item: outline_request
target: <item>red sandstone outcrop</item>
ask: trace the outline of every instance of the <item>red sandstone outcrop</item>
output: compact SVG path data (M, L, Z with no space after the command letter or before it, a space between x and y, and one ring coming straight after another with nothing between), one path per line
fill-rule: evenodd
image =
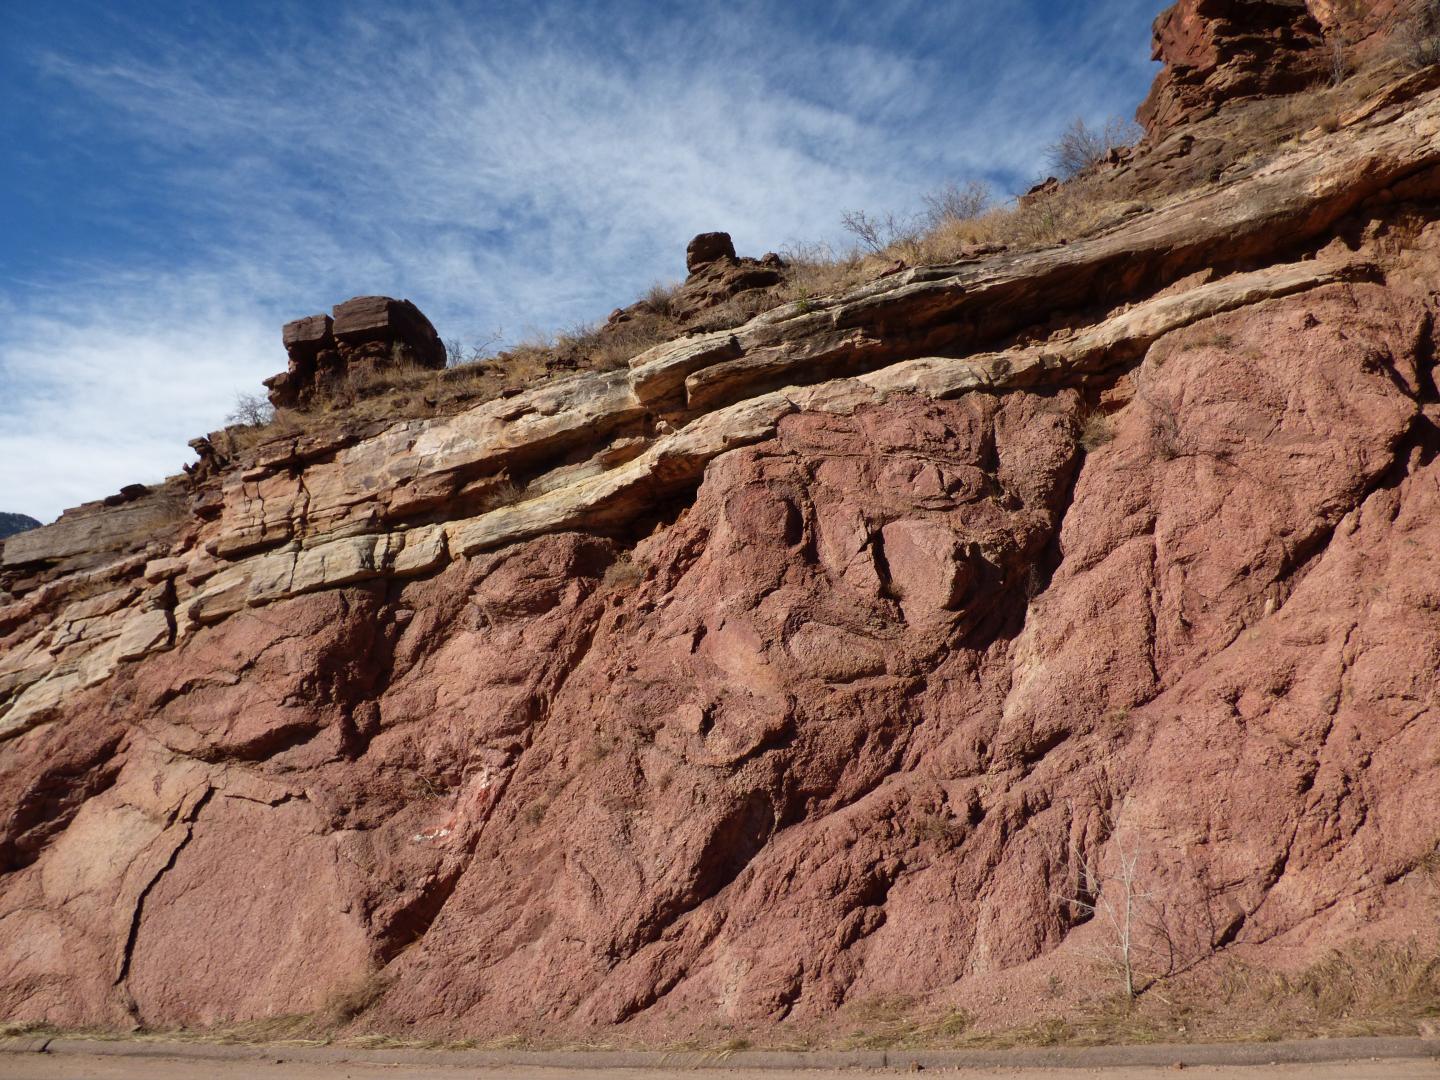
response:
M1158 18L1154 28L1154 58L1166 64L1137 117L1150 134L1201 115L1239 97L1296 92L1321 76L1323 35L1320 25L1311 15L1304 0L1181 0Z
M287 371L265 380L271 403L277 407L305 407L315 395L352 374L362 377L392 367L444 368L446 361L445 348L432 324L412 302L379 296L358 296L336 306L332 315L314 315L285 324L282 338L290 361Z
M666 314L679 324L695 327L706 313L745 293L771 288L783 282L784 262L776 253L767 253L760 259L737 256L730 234L722 232L697 234L688 244L686 255L688 276L665 300ZM605 330L621 328L638 315L653 313L653 302L647 300L612 312Z
M357 1030L465 1036L628 1034L659 1039L828 1020L849 1003L878 999L1024 1022L1091 998L1107 928L1070 904L1123 852L1142 880L1146 977L1199 972L1233 958L1292 968L1356 940L1403 941L1434 926L1422 879L1438 845L1440 698L1440 415L1435 344L1440 246L1440 93L1422 78L1396 82L1324 130L1186 200L1141 208L1077 243L902 270L844 294L784 305L730 329L693 333L638 354L627 368L553 380L450 416L302 430L223 457L214 448L192 478L9 539L0 563L0 1016L62 1024L187 1026L318 1011L363 997ZM713 237L695 247L690 285L744 264ZM342 333L337 319L286 328L293 358Z
M1136 116L1154 142L1178 125L1203 117L1238 99L1302 91L1332 78L1337 61L1343 71L1360 61L1372 61L1392 44L1387 35L1418 6L1413 0L1383 0L1360 4L1345 0L1180 0L1156 18L1153 57L1165 65Z

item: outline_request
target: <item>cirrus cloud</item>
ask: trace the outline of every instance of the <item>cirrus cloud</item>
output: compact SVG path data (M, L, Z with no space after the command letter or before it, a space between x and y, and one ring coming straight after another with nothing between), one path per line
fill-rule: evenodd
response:
M682 275L684 242L697 231L727 228L743 251L758 253L800 239L839 243L838 218L846 208L907 209L943 181L976 177L1014 191L1042 168L1043 146L1074 114L1096 119L1132 109L1151 73L1145 49L1151 5L1125 0L1082 5L974 0L964 3L738 5L719 13L702 4L423 4L402 16L386 5L241 4L220 14L180 5L179 15L97 8L87 22L30 18L6 47L25 116L9 123L22 154L0 179L14 188L16 251L0 257L0 508L52 518L62 507L179 468L186 438L218 426L239 392L283 365L279 323L366 291L412 297L447 337L479 337L501 327L508 336L600 317L657 279Z

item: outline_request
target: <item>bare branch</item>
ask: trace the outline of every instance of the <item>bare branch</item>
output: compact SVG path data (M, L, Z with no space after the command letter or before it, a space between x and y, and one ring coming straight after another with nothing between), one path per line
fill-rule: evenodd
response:
M989 186L977 181L971 181L962 186L950 182L939 190L923 196L926 207L926 225L933 229L948 223L966 221L979 217L991 204L991 194Z
M1144 134L1134 122L1112 117L1099 129L1090 128L1083 118L1076 118L1048 150L1049 162L1062 179L1071 179L1086 173L1103 163L1112 149L1130 147Z
M269 400L260 394L243 393L237 397L234 410L227 416L226 423L232 425L243 425L247 427L261 427L270 423L274 418L274 409Z
M1440 64L1440 0L1422 0L1408 20L1400 27L1397 38L1403 59L1412 67L1418 69Z

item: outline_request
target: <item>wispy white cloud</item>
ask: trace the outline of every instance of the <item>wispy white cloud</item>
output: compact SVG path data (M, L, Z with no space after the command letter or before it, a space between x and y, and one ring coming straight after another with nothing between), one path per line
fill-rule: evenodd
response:
M127 483L157 480L178 471L187 439L205 431L204 419L225 417L242 389L253 387L273 365L273 332L258 305L233 295L233 281L186 278L179 289L157 294L153 285L117 278L90 292L68 289L51 297L50 305L33 297L28 310L0 310L5 326L1 359L6 397L0 412L0 492L6 505L22 505L38 516L52 517L61 509L112 492Z
M48 273L42 286L11 284L0 317L0 507L44 516L135 479L177 471L186 438L217 426L241 390L282 365L278 323L364 291L412 297L448 336L471 337L502 326L509 334L599 317L658 278L682 274L684 241L701 229L728 228L742 250L758 253L796 239L835 240L844 208L907 208L944 179L982 176L1011 187L1039 171L1043 143L1074 114L1100 117L1132 108L1146 73L1143 32L1150 5L1124 0L1051 8L1067 25L1046 22L1047 6L978 1L960 4L832 4L814 12L742 4L720 15L683 5L642 16L638 6L558 6L507 18L440 4L401 17L361 6L318 33L305 19L238 48L221 33L148 37L146 50L35 50L35 74L90 103L85 123L102 127L136 156L104 163L163 193L172 212L136 223L133 244Z

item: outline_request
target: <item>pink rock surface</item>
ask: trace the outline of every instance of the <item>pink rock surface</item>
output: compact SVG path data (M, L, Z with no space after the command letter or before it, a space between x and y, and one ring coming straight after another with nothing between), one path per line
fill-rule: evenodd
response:
M428 581L335 590L244 613L128 670L7 750L0 788L12 808L0 918L0 1012L59 1023L200 1023L313 1010L383 966L383 993L362 1026L434 1033L573 1032L621 1022L648 1034L825 1017L846 1001L901 993L986 1006L988 986L1073 954L1074 916L1055 898L1073 887L1078 849L1098 859L1128 836L1167 906L1181 953L1284 942L1287 957L1306 956L1390 910L1394 884L1435 846L1440 771L1433 754L1440 507L1426 311L1401 291L1343 284L1223 316L1162 339L1111 394L1113 439L1086 454L1076 442L1085 403L1077 392L900 400L845 416L795 413L771 440L716 459L691 506L635 549L622 576L615 542L563 533L452 566Z
M65 1025L197 1027L296 1014L407 1036L690 1039L735 1029L781 1040L834 1025L843 1008L883 1000L1006 1026L1065 1013L1092 987L1107 928L1075 902L1114 899L1116 865L1129 866L1144 900L1137 945L1147 976L1215 972L1233 957L1288 970L1355 941L1404 942L1435 929L1419 880L1440 849L1436 674L1440 659L1440 407L1436 376L1440 96L1422 79L1391 84L1346 122L1242 178L1056 248L1003 254L993 265L915 268L714 334L661 343L626 370L563 379L444 418L323 427L260 444L118 506L92 505L6 545L0 626L0 1018ZM1335 13L1270 2L1245 10L1334 28ZM331 332L323 321L288 332L296 346Z

